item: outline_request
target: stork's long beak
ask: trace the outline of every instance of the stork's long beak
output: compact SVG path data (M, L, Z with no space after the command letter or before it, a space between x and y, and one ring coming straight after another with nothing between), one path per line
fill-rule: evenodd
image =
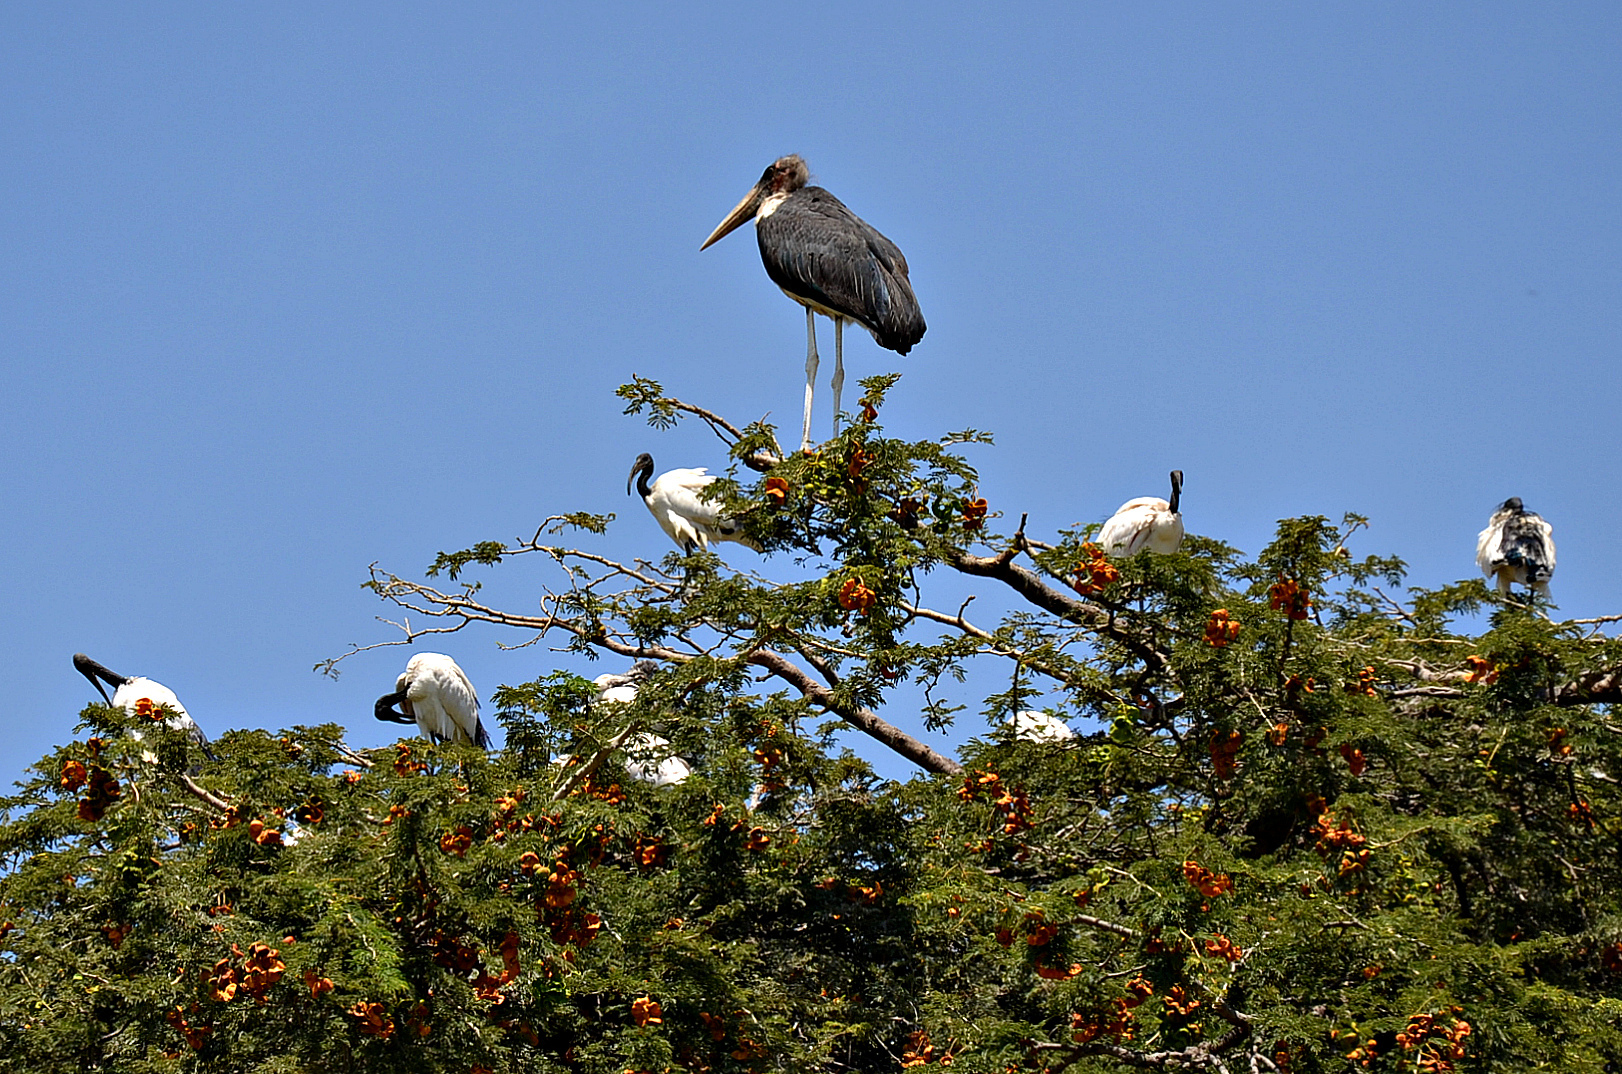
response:
M722 222L718 225L701 246L701 250L706 249L754 217L768 193L763 184L757 183L755 187L742 199Z

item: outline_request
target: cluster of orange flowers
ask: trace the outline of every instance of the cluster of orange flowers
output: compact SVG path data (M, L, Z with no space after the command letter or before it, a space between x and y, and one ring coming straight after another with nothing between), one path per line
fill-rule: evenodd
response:
M1202 895L1209 898L1231 893L1233 887L1231 879L1227 874L1217 874L1195 861L1190 860L1183 863L1182 870L1185 880Z
M782 507L786 502L790 487L786 479L779 477L770 477L765 482L764 493L765 497L773 507Z
M841 609L857 611L861 615L865 616L877 600L876 594L868 588L860 577L854 577L847 580L840 589L838 599Z
M1003 815L1003 834L1011 835L1032 829L1034 825L1034 809L1023 788L1010 789L1004 786L998 773L989 770L984 772L971 772L957 793L959 798L966 801L977 800L983 795L990 798L992 805Z
M864 487L865 483L861 481L861 474L874 460L873 456L865 450L863 446L857 445L853 450L847 465L847 471L849 475L856 483L858 492Z
M318 825L324 820L324 806L320 799L311 798L297 808L294 814L296 820L301 824Z
M1269 728L1266 733L1267 742L1276 747L1283 745L1287 739L1289 724L1285 721L1280 721Z
M1375 684L1377 678L1375 669L1371 666L1366 666L1359 671L1357 679L1353 681L1349 680L1345 685L1345 691L1350 694L1371 697L1378 696Z
M1118 580L1120 571L1106 556L1101 546L1093 542L1087 542L1080 547L1083 558L1073 571L1075 577L1071 584L1082 597L1091 597L1101 594Z
M646 870L667 867L672 849L661 837L655 837L639 834L632 848L633 857L639 869Z
M642 996L633 1001L631 1009L633 1020L638 1027L645 1027L650 1024L658 1025L663 1023L661 1004L647 996Z
M1565 741L1568 735L1567 728L1557 727L1550 731L1547 740L1547 746L1552 756L1569 757L1573 751L1572 746Z
M1290 620L1304 620L1309 617L1311 604L1309 592L1294 580L1281 577L1269 590L1270 609L1284 611Z
M1240 623L1232 619L1227 609L1215 609L1209 616L1204 633L1204 639L1208 645L1217 648L1227 647L1236 639L1242 628Z
M1337 825L1332 814L1327 811L1322 813L1309 833L1318 836L1315 849L1327 860L1334 852L1339 851L1340 855L1337 865L1337 874L1341 877L1363 870L1369 861L1370 851L1366 846L1366 837L1353 829L1349 821L1342 821Z
M965 530L972 531L978 531L983 527L988 509L988 502L983 498L977 498L972 500L965 501L962 507L962 524Z
M900 1067L905 1069L928 1065L932 1062L937 1062L944 1067L952 1064L953 1057L949 1051L940 1053L938 1059L928 1031L918 1028L907 1035L908 1048L902 1053Z
M1212 939L1205 941L1204 946L1207 953L1221 958L1227 961L1236 963L1243 958L1243 950L1222 933L1215 933Z
M472 829L466 825L462 825L442 835L439 841L439 847L442 852L459 858L464 857L466 853L471 847L473 836Z
M1592 831L1596 825L1596 819L1590 804L1585 800L1579 800L1568 807L1568 814L1572 822L1583 826Z
M244 961L241 969L234 965L230 957L220 959L202 975L209 997L217 1002L227 1003L234 999L240 990L262 1004L266 994L285 974L286 967L277 950L264 943L254 943L246 955L234 943L231 950L236 957Z
M305 969L303 979L310 992L311 999L318 999L323 995L330 993L334 990L334 984L330 978L319 977L313 969Z
M276 827L269 827L262 818L254 818L248 825L250 836L255 843L262 846L280 846L284 845L282 832Z
M1470 669L1463 680L1468 683L1490 684L1498 680L1500 668L1487 659L1477 655L1466 656L1465 661Z
M133 926L127 924L113 923L108 923L101 928L109 943L115 950L121 947L122 942L133 930Z
M1471 1035L1472 1026L1467 1022L1454 1016L1450 1026L1443 1026L1440 1019L1446 1015L1455 1015L1461 1012L1460 1008L1452 1007L1441 1016L1425 1013L1411 1016L1407 1027L1397 1034L1396 1040L1405 1051L1419 1051L1418 1064L1422 1071L1444 1072L1454 1070L1453 1061L1464 1058L1465 1053L1464 1041Z
M393 763L393 768L397 776L405 777L428 770L427 762L412 760L412 747L402 742L396 742L397 756Z
M1201 1005L1200 1001L1189 996L1181 985L1173 985L1163 997L1163 1002L1170 1013L1185 1017L1190 1014Z
M1129 1008L1134 1005L1123 999L1118 998L1111 1001L1102 1011L1090 1014L1076 1012L1071 1015L1072 1041L1084 1045L1100 1038L1107 1038L1117 1043L1132 1040L1134 1035L1134 1016Z
M392 1036L395 1030L395 1024L382 1003L374 1001L358 1001L344 1011L352 1018L356 1020L359 1031L364 1035L377 1037L385 1040Z
M1239 731L1230 729L1226 731L1213 731L1209 739L1208 746L1216 777L1222 780L1231 779L1236 769L1236 760L1243 742L1243 736Z
M872 422L876 420L878 415L876 403L871 397L864 396L857 401L860 408L860 420L864 422Z
M80 819L89 822L99 821L115 801L122 796L122 788L116 779L105 769L99 765L91 765L88 772L86 793L79 801L77 814ZM65 784L69 774L65 765L63 778ZM81 764L74 774L83 769ZM69 761L70 765L79 763Z
M192 1026L185 1017L186 1012L177 1006L165 1014L165 1022L182 1034L188 1044L194 1051L202 1049L212 1031L211 1027L204 1025Z

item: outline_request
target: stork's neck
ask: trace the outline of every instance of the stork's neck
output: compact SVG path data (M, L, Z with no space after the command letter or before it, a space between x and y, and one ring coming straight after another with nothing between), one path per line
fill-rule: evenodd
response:
M756 213L757 222L771 216L790 196L790 192L779 192L770 195L764 199Z

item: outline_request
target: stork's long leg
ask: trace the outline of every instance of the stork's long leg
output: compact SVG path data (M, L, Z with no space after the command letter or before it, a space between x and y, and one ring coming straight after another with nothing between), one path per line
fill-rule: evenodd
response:
M835 370L832 380L832 386L834 409L834 420L833 429L834 435L838 436L842 386L844 382L844 375L842 357L842 328L844 319L840 317L834 317L836 337L836 359Z
M810 451L811 445L811 426L814 383L819 364L814 325L814 311L807 306L808 348L806 367L807 381L805 395L804 419L802 439L802 450Z

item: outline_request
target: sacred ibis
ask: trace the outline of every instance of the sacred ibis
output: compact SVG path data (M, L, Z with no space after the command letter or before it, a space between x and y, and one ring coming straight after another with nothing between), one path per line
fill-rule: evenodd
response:
M1478 566L1489 580L1495 580L1499 593L1508 596L1513 583L1525 585L1544 597L1548 596L1548 582L1556 566L1556 553L1551 526L1537 514L1526 511L1520 497L1512 497L1497 508L1490 518L1487 526L1479 535L1476 556Z
M684 553L691 553L695 548L706 549L711 542L735 541L759 552L759 545L745 536L732 520L722 517L722 504L702 499L699 493L718 478L702 468L669 469L650 484L648 480L654 469L654 462L650 454L643 452L635 460L628 479L627 494L631 493L633 484L656 521Z
M214 756L208 747L207 738L171 689L149 678L121 676L81 652L73 656L74 667L91 682L107 704L124 709L131 717L136 714L141 701L149 701L155 717L157 709L165 709L169 713L162 722L171 730L184 732L211 760ZM114 687L114 693L109 697L103 682ZM140 731L134 731L131 736L140 741ZM156 760L155 755L147 758L150 763Z
M480 720L478 695L465 673L450 656L426 652L413 655L397 679L395 692L379 698L374 705L374 716L382 721L416 725L422 734L434 741L450 741L490 749L490 739Z
M626 772L632 778L657 788L680 784L692 774L692 767L681 758L668 753L669 740L653 733L635 732L624 737L620 747L627 753ZM658 670L658 665L652 661L642 660L636 662L626 674L602 674L593 680L599 691L597 702L629 704L635 699L641 683Z
M809 169L801 157L789 154L768 166L759 181L700 246L704 250L753 217L762 260L769 277L786 295L806 308L808 335L807 376L802 447L809 450L813 391L819 362L813 318L818 312L832 319L836 330L836 360L833 386L836 434L843 381L842 324L850 320L869 330L879 346L905 355L925 335L926 325L909 281L907 261L897 246L857 216L825 189L808 185Z
M1097 540L1107 554L1116 557L1131 557L1146 548L1158 554L1170 554L1177 551L1184 536L1184 529L1179 507L1183 477L1182 470L1170 472L1171 496L1169 501L1154 497L1141 497L1126 502L1100 529Z

